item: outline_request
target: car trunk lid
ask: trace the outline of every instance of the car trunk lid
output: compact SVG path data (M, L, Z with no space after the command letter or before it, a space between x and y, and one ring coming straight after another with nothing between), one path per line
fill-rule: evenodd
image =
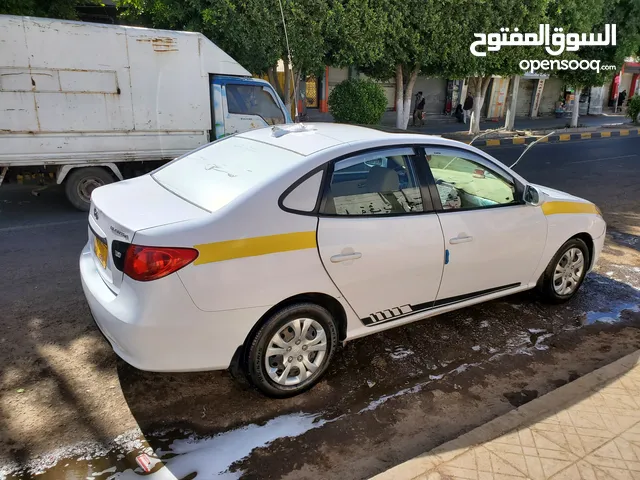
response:
M127 246L132 243L136 232L145 229L189 220L208 215L206 211L184 200L170 192L160 185L148 174L137 178L102 186L93 191L89 213L89 237L96 267L108 287L117 294L120 288L123 277L124 256Z

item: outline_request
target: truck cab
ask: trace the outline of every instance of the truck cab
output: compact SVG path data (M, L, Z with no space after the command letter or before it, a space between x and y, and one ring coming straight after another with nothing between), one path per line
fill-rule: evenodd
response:
M212 76L211 85L212 114L214 128L211 135L211 140L257 128L286 123L292 123L291 117L280 98L276 93L270 83L260 79L241 77Z

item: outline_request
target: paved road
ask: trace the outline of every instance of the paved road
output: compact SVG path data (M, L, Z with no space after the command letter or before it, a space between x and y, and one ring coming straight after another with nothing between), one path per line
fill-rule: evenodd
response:
M232 466L248 478L364 478L407 459L640 347L640 139L620 138L535 146L516 169L530 180L592 199L602 208L611 230L599 268L587 278L583 292L567 305L553 307L540 304L531 294L523 294L445 315L349 343L338 354L325 380L310 392L289 400L273 401L230 379L226 372L166 375L140 372L118 360L94 327L83 299L77 272L77 257L86 239L85 215L68 208L61 191L46 190L34 198L27 190L6 185L0 191L0 462L26 463L47 452L32 464L47 471L42 478L57 478L70 473L82 478L115 466L120 472L132 467L132 456L145 446L136 439L138 427L153 449L178 453L188 468L173 459L167 467L174 473L213 475ZM505 164L513 163L522 150L522 146L487 149ZM216 438L189 444L181 440L186 434L177 427ZM57 446L97 441L110 447L102 450L92 443L56 451Z

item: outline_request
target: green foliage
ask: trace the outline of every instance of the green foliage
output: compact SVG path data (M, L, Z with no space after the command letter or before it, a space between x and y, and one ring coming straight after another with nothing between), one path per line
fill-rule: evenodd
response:
M640 95L636 94L628 100L626 115L632 119L634 123L638 123L638 115L640 115Z
M278 1L269 0L163 0L118 0L122 12L121 16L129 22L150 27L195 31L202 33L254 74L263 74L279 60L287 58L286 40ZM329 15L327 0L306 0L302 3L291 0L282 0L293 64L296 71L311 74L322 72L325 65L325 23Z
M76 8L79 5L95 4L102 5L101 0L4 0L0 2L0 14L13 15L23 15L39 17L44 17L64 19L78 19Z
M334 87L328 98L329 110L336 122L342 123L363 124L378 124L386 108L387 102L383 89L380 85L370 80L362 79L351 79L342 82Z

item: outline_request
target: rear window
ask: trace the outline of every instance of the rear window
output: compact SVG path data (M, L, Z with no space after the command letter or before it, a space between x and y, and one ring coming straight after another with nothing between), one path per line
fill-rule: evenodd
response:
M209 211L215 211L223 207L248 190L277 176L297 164L303 156L291 151L245 138L233 136L221 140L176 160L153 172L152 177L163 186L175 194Z

